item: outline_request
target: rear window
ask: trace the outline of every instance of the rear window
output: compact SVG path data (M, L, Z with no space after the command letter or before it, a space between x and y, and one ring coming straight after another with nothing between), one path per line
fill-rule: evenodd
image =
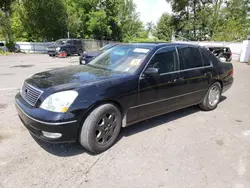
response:
M185 46L183 47L178 47L178 51L180 56L180 66L181 70L183 70L187 69L203 67L203 62L201 56L201 54L198 48L194 47L189 47Z
M4 43L0 42L0 46L3 47L4 45Z

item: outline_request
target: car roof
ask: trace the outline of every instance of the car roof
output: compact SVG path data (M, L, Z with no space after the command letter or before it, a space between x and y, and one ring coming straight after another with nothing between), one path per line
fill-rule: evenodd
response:
M200 47L202 46L190 44L185 43L181 43L165 42L146 42L144 43L126 43L116 44L119 45L134 45L140 47L146 47L153 48L157 47L172 46L174 45L175 47L176 45L181 46Z

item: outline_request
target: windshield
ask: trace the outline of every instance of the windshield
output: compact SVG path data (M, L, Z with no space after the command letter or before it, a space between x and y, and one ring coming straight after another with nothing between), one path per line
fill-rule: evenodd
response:
M67 41L68 40L58 40L54 43L57 45L66 45Z
M100 47L100 51L105 51L115 46L115 44L110 44L106 45L101 48Z
M130 73L134 73L140 66L142 62L151 50L149 47L140 47L133 45L122 45L120 46L116 46L104 52L99 56L90 62L89 65L95 67L113 71L123 72Z

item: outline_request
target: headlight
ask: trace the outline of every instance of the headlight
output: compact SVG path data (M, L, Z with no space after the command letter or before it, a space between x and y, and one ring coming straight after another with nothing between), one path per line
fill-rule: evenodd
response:
M60 49L62 48L58 47L57 46L56 51L60 51Z
M67 112L67 111L70 106L74 101L78 95L79 94L75 91L71 90L70 91L66 91L55 93L47 97L40 106L40 108L50 111L55 112L60 112L64 113Z

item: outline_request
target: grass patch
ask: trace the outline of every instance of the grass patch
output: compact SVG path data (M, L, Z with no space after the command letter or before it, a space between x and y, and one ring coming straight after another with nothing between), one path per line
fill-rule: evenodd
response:
M10 55L12 53L7 51L8 52L6 52L0 49L0 55Z

